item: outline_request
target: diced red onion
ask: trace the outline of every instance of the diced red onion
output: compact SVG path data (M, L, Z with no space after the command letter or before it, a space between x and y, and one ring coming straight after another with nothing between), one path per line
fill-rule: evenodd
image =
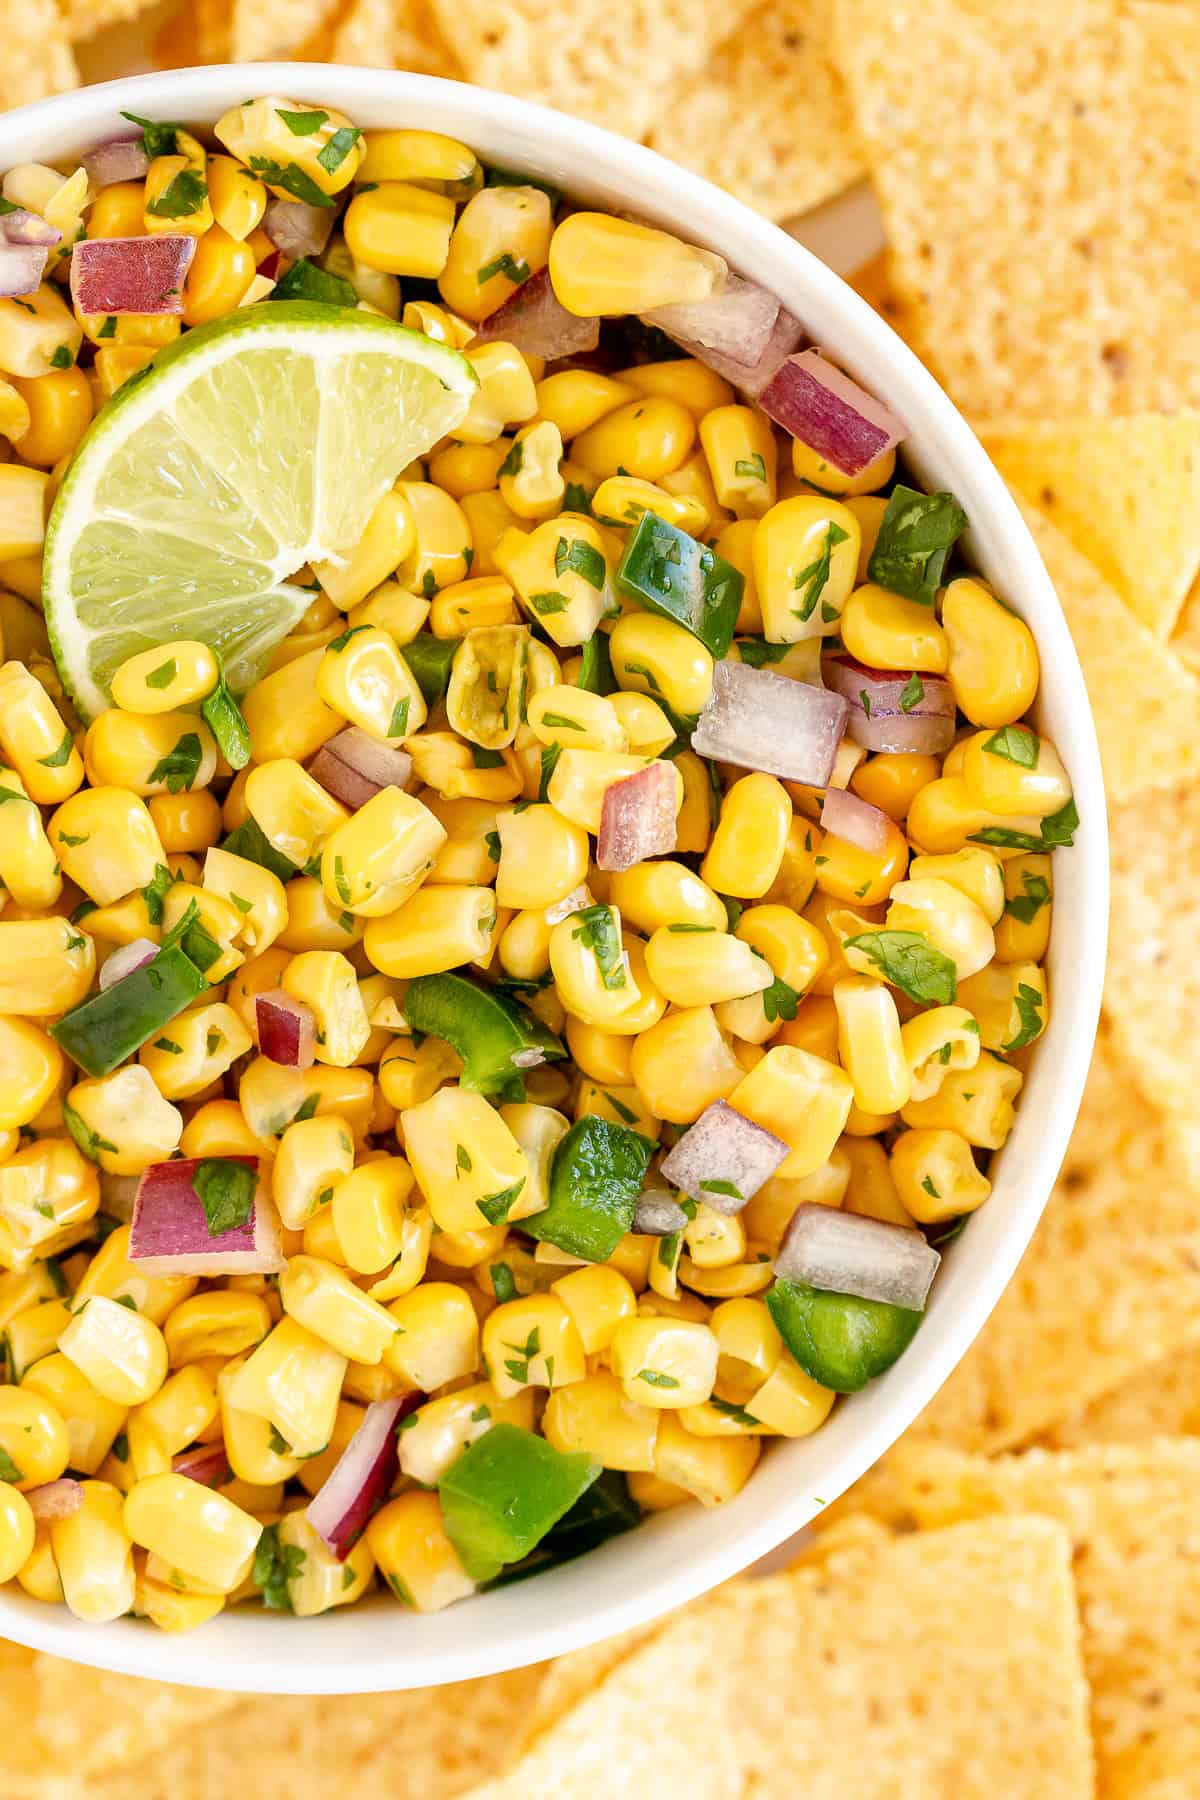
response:
M99 976L99 987L103 992L155 959L158 954L158 946L146 938L136 938L129 943L121 946L106 959Z
M724 1214L738 1213L789 1155L789 1145L721 1100L711 1103L675 1144L661 1164L662 1177L691 1197Z
M131 1220L140 1177L133 1175L116 1175L100 1170L100 1211L125 1223Z
M480 324L470 348L492 341L507 341L523 352L552 360L586 353L595 349L599 341L600 321L598 317L577 317L566 310L554 295L548 268L542 268L522 285L494 312Z
M881 856L885 854L892 834L892 823L885 813L842 788L830 786L825 790L821 818L822 829L827 833L872 855Z
M647 858L673 851L676 845L677 780L673 763L659 760L612 784L604 790L596 862L601 870L624 871Z
M81 1509L84 1497L81 1483L73 1478L62 1477L25 1491L25 1497L37 1521L50 1522L70 1517Z
M255 1273L276 1273L284 1268L278 1216L260 1181L246 1224L215 1235L209 1231L203 1205L191 1182L201 1162L214 1159L190 1158L152 1164L142 1175L133 1211L129 1257L148 1275L208 1276ZM238 1155L222 1158L258 1170L257 1157Z
M759 404L769 417L847 476L855 476L899 442L908 432L902 420L813 348L785 359L759 396Z
M32 244L9 243L0 241L0 297L20 297L36 292L45 269L48 253L45 247Z
M268 203L262 221L262 229L280 252L294 260L319 256L324 250L331 234L335 211L333 207L321 207L290 199L272 198Z
M812 1203L799 1205L788 1225L774 1265L776 1275L821 1289L922 1311L941 1258L920 1231Z
M232 1473L224 1443L220 1440L212 1444L197 1445L179 1453L172 1459L172 1470L208 1487L220 1487L230 1480Z
M762 669L722 660L715 664L712 691L693 733L693 748L703 756L822 788L828 783L850 707L842 695Z
M952 689L944 677L928 674L918 676L923 693L915 703L911 701L911 673L877 670L845 655L825 658L823 670L827 687L845 697L850 708L846 729L850 738L870 751L897 754L944 754L954 742L956 710ZM907 709L901 702L910 699Z
M284 258L278 250L272 250L256 267L256 273L265 279L273 282L278 280L283 271Z
M148 171L150 160L145 150L142 132L128 136L115 137L99 144L81 158L81 162L88 175L92 189L96 190L115 183L142 179Z
M716 368L715 357L744 375L756 366L774 335L781 303L763 287L730 273L720 292L700 302L665 305L640 315L645 324L661 330L692 355Z
M114 315L179 314L182 309L182 289L198 240L185 234L151 234L141 237L84 240L74 246L71 258L71 293L79 312L91 315Z
M425 1401L426 1395L420 1391L372 1403L329 1476L305 1510L309 1523L339 1560L345 1560L371 1516L389 1492L398 1470L397 1428L401 1419Z
M413 761L406 751L387 745L356 727L348 727L322 746L307 764L308 772L333 797L355 811L383 788L390 786L403 788L411 777Z
M0 216L0 241L9 245L32 246L49 249L61 243L62 233L38 214L24 209L18 209Z
M687 1215L669 1193L659 1190L646 1190L638 1199L632 1228L635 1233L662 1237L684 1230L688 1222Z
M256 997L256 1021L260 1051L271 1061L282 1066L306 1070L313 1064L315 1052L315 1019L311 1008L279 988L260 993Z

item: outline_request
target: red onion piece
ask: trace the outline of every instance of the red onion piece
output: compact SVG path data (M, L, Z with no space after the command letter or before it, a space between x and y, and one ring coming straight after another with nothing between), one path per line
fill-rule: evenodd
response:
M308 772L333 797L355 811L384 787L405 787L412 774L412 760L407 752L383 743L356 727L349 727L324 744L308 762Z
M827 687L845 697L850 707L846 729L851 740L874 752L943 755L954 742L956 711L952 690L946 678L929 674L919 675L920 697L913 700L912 673L877 670L850 657L841 655L824 659L823 671Z
M401 1419L425 1401L425 1394L418 1390L405 1396L372 1403L329 1476L305 1510L308 1521L337 1558L344 1561L374 1511L388 1493L398 1471L397 1427Z
M71 293L79 312L91 315L181 313L184 280L195 252L196 238L181 234L157 234L141 237L83 240L74 247L71 258Z
M321 207L289 199L271 198L263 215L262 228L279 251L294 260L319 256L324 250L331 233L336 210L331 207Z
M883 856L887 850L892 832L892 823L885 813L842 788L830 786L825 790L821 818L822 828L826 833L851 844L872 855Z
M278 250L273 250L256 267L256 273L261 275L264 279L275 282L283 272L284 258Z
M51 1522L69 1517L81 1509L84 1497L81 1483L73 1478L63 1477L25 1491L25 1497L36 1519L41 1522Z
M81 162L87 173L92 189L96 190L118 182L141 179L147 173L150 160L145 150L141 131L129 136L114 137L99 144L81 158Z
M715 664L712 691L693 733L693 748L703 756L822 788L828 783L849 710L846 699L819 687L744 664L720 661Z
M9 243L0 241L0 297L22 297L36 292L45 269L48 253L45 247L32 244Z
M566 310L554 295L548 268L542 268L520 287L480 325L469 348L493 341L507 341L523 352L552 360L585 353L595 349L599 341L600 319L595 317L577 317Z
M920 1231L812 1203L799 1205L787 1227L774 1267L777 1275L823 1290L879 1301L921 1312L941 1259Z
M215 1275L280 1272L285 1266L277 1214L260 1181L247 1224L211 1235L201 1200L191 1183L200 1163L215 1159L190 1158L152 1164L141 1177L133 1213L129 1256L147 1275ZM258 1171L257 1157L238 1155L218 1159L237 1163Z
M172 1459L172 1471L208 1487L219 1487L231 1480L232 1472L223 1441L210 1444L197 1445L179 1453Z
M704 301L658 307L640 316L644 323L661 330L692 355L716 368L714 357L737 369L742 376L755 368L773 338L780 311L780 302L763 287L730 273L722 290Z
M158 954L158 946L146 938L136 938L129 943L121 946L106 959L99 976L99 988L105 991L126 977L155 959Z
M635 1233L656 1236L668 1236L685 1229L688 1222L687 1215L669 1193L659 1190L646 1190L638 1199L632 1229Z
M813 348L786 358L758 397L763 411L792 435L846 475L855 476L899 442L908 432L902 420Z
M692 1197L725 1214L738 1213L789 1155L789 1146L773 1134L742 1115L722 1099L710 1104L682 1135L660 1165L663 1178Z
M646 858L674 851L676 843L676 774L672 763L656 760L634 774L611 784L604 792L596 861L599 869L623 872Z
M11 245L43 247L47 250L61 243L63 234L39 215L24 209L19 209L0 216L0 242Z
M271 1061L282 1066L305 1070L313 1064L315 1052L315 1019L311 1008L280 989L274 989L256 995L256 1019L260 1051Z

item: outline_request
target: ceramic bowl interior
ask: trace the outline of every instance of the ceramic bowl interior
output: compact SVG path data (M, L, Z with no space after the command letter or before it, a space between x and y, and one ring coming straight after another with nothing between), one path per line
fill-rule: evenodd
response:
M1049 965L1053 1009L1010 1139L993 1165L993 1195L946 1255L923 1329L895 1367L861 1394L842 1402L813 1438L775 1443L742 1493L715 1513L693 1505L662 1514L577 1561L430 1616L416 1616L383 1599L304 1621L251 1608L231 1610L192 1635L170 1636L132 1619L94 1627L25 1597L13 1584L0 1591L0 1634L77 1661L162 1680L225 1688L310 1694L388 1690L462 1680L573 1650L659 1616L765 1556L846 1489L907 1427L959 1361L1004 1289L1038 1221L1067 1144L1089 1062L1099 1008L1107 919L1107 840L1098 748L1079 665L1051 582L1013 502L971 430L923 366L854 292L790 237L707 183L638 146L560 114L472 87L394 72L287 64L187 70L129 78L61 97L0 117L0 170L26 160L58 161L122 129L121 111L208 124L252 91L338 107L362 127L421 126L467 141L488 161L548 178L582 201L636 214L722 253L734 269L770 288L803 320L813 340L908 422L905 455L924 486L954 491L972 522L965 546L972 562L1030 623L1039 644L1043 677L1037 717L1071 771L1082 824L1074 848L1055 858L1055 918Z

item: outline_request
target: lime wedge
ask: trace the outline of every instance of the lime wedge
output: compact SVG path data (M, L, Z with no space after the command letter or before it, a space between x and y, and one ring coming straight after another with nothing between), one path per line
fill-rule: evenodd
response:
M121 387L90 428L66 475L49 521L44 562L44 609L59 673L82 715L89 718L108 705L112 673L127 656L175 637L200 638L222 653L231 687L244 692L314 597L288 580L307 562L344 555L356 545L374 507L404 467L462 421L478 381L459 353L374 314L303 302L282 302L250 307L187 334Z

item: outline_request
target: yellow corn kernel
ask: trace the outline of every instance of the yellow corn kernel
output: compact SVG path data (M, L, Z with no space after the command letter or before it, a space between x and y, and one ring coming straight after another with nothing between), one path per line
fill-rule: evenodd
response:
M501 1399L489 1383L482 1380L431 1401L408 1416L413 1423L404 1425L399 1440L401 1473L427 1486L434 1486L449 1466L474 1442L499 1422L510 1422L525 1430L533 1427L533 1394L528 1388L510 1399Z
M769 963L774 974L800 995L806 993L825 967L828 959L827 947L819 931L808 921L802 918L789 905L766 903L746 908L735 929L735 936L748 944Z
M44 473L13 463L0 463L0 561L36 554L39 565L44 534L44 519L49 506L48 477ZM0 307L7 303L0 299Z
M336 640L322 632L315 647L306 649L260 679L243 699L243 709L252 740L254 761L262 765L277 759L309 757L342 727L342 717L324 702L316 688L316 677L323 661L326 643Z
M164 1321L162 1328L171 1368L197 1364L206 1358L230 1359L252 1349L265 1338L271 1326L271 1314L264 1300L256 1294L222 1289L215 1289L192 1295L175 1306Z
M975 1018L981 1044L985 1049L1008 1053L1023 1048L1041 1035L1048 1021L1048 1003L1044 971L1036 963L993 964L958 985L959 999Z
M651 1316L623 1320L616 1329L610 1348L612 1367L628 1398L647 1408L676 1410L706 1401L713 1391L719 1350L717 1339L707 1325Z
M290 958L287 949L277 946L247 960L236 972L226 991L228 1003L232 1006L257 1042L257 1023L256 1002L258 995L278 989ZM200 1115L196 1114L189 1124L189 1128Z
M494 876L496 864L492 855L498 808L491 802L467 798L447 800L430 790L421 801L445 829L447 836L436 856L428 879L431 884L484 886Z
M850 1178L850 1163L842 1142L831 1151L828 1160L810 1174L798 1179L774 1176L764 1183L752 1197L741 1215L749 1238L777 1248L797 1207L804 1204L817 1204L839 1209L844 1202Z
M352 627L363 624L376 625L385 630L400 647L409 643L424 627L430 616L430 603L392 581L385 581L347 614L347 624Z
M669 925L655 932L645 947L646 963L652 983L671 1005L687 1008L703 1008L747 995L760 993L771 985L774 977L770 967L749 945L725 932L680 933Z
M214 846L209 848L204 861L204 892L231 905L240 916L239 937L260 958L270 947L288 922L288 906L284 886L274 874L255 863Z
M585 1080L579 1084L573 1117L578 1120L588 1115L597 1116L629 1127L653 1142L657 1142L662 1125L644 1101L634 1084L605 1086Z
M1004 899L1003 915L995 925L996 961L1001 963L1040 962L1045 955L1049 940L1052 909L1053 878L1050 855L1031 854L1011 857L1003 865Z
M0 1017L0 1130L10 1131L29 1124L56 1093L63 1072L63 1058L55 1042L34 1023L15 1017Z
M226 1595L190 1591L191 1584L180 1570L170 1569L170 1581L159 1580L149 1575L149 1558L147 1568L135 1574L135 1592L132 1610L137 1617L147 1619L160 1630L171 1632L188 1631L206 1623L223 1611L226 1604Z
M484 749L497 750L512 743L518 730L527 682L528 630L522 625L501 625L467 630L454 656L445 704L448 722L461 736Z
M298 1455L277 1449L279 1438L278 1430L267 1418L231 1405L230 1395L236 1381L247 1364L246 1356L238 1356L225 1364L218 1373L217 1383L221 1409L221 1430L228 1460L238 1482L260 1489L283 1483L296 1476L304 1464Z
M857 768L851 778L850 789L868 803L877 807L898 823L903 822L917 793L939 775L939 766L935 758L917 754L881 753L870 757Z
M790 1145L790 1153L776 1173L785 1178L802 1177L819 1168L828 1158L844 1126L853 1097L851 1077L835 1065L804 1050L777 1044L770 1049L727 1098L731 1106Z
M364 155L356 176L360 182L405 181L460 199L469 197L481 185L482 172L473 151L459 141L437 133L414 129L368 131L363 138Z
M713 1309L709 1323L718 1344L716 1391L724 1400L738 1404L746 1402L772 1372L783 1355L782 1341L764 1303L756 1298L743 1297L727 1300Z
M232 156L214 156L208 160L207 175L209 204L216 224L228 237L242 243L260 226L267 202L267 194L263 183ZM95 236L94 225L89 224L89 232Z
M214 1489L181 1475L166 1472L136 1483L124 1499L124 1526L130 1539L191 1578L224 1592L232 1592L248 1577L263 1525Z
M347 1359L308 1331L293 1318L285 1317L250 1355L228 1385L228 1403L235 1410L247 1412L274 1425L295 1456L302 1457L325 1448L331 1436Z
M523 186L500 186L482 189L469 200L459 216L439 278L439 288L446 303L463 318L476 321L485 319L546 263L552 228L552 210L548 196L538 188Z
M991 927L978 905L958 888L943 880L925 878L898 883L893 889L887 916L887 930L922 932L934 946L953 961L960 981L974 974L992 959L994 952L994 939Z
M950 1070L936 1095L921 1101L912 1100L901 1112L905 1123L914 1128L946 1129L960 1133L971 1145L987 1149L1001 1148L1015 1120L1014 1102L1024 1080L1020 1071L986 1051L970 1071Z
M19 1381L27 1370L40 1358L55 1352L60 1333L70 1321L70 1309L59 1300L45 1302L22 1313L11 1322L7 1332L9 1360L12 1380ZM27 1473L29 1465L28 1453L21 1466ZM63 1466L54 1473L61 1474L66 1465L64 1456ZM64 1451L66 1446L65 1425L63 1431ZM17 1389L6 1390L15 1394Z
M187 1099L201 1093L230 1068L236 1059L252 1048L253 1040L238 1014L227 1004L220 1002L188 1010L172 1021L169 1035L150 1041L139 1054L139 1060L166 1100Z
M428 1203L435 1223L445 1232L462 1233L507 1220L529 1182L530 1170L524 1151L505 1122L482 1096L457 1088L442 1089L401 1113L406 1151L417 1182Z
M138 1406L157 1392L166 1377L168 1362L166 1346L160 1328L138 1313L101 1296L93 1296L61 1335L58 1349L81 1371L98 1393L120 1406Z
M183 323L189 327L201 325L226 315L242 304L256 273L253 251L249 245L228 234L215 223L200 239L184 284L182 313Z
M557 922L551 930L549 945L550 964L561 1000L569 1012L593 1026L620 1030L618 1022L643 996L621 944L620 913L613 907L592 910L586 919L573 912Z
M203 147L187 133L176 133L180 153L154 157L145 177L143 224L145 232L150 234L177 233L200 239L214 227L205 178L207 157Z
M633 612L620 619L611 634L610 645L613 667L619 685L655 696L680 715L693 715L702 710L711 693L713 661L708 651L690 632L670 619L645 612Z
M522 602L555 642L566 649L587 642L612 604L609 570L603 536L595 522L576 513L563 513L527 534L514 530L507 531L495 546L495 559L500 572L511 582Z
M776 503L776 478L777 448L770 422L763 414L748 406L729 404L713 409L700 419L699 434L719 504L735 513L738 518L760 518Z
M40 805L56 805L77 791L83 778L83 765L70 731L40 681L23 664L11 660L0 666L0 744L7 760L14 765L30 797ZM0 475L8 471L0 464ZM0 487L0 504L4 496Z
M981 1042L979 1022L964 1005L934 1007L918 1014L901 1027L901 1038L910 1073L912 1099L918 1101L932 1098L939 1090L949 1070L972 1070L978 1062ZM985 971L984 976L971 979L981 980L992 971Z
M404 305L402 321L405 327L456 349L464 349L472 340L476 334L472 323L462 319L447 309L427 301L409 301Z
M705 926L717 931L726 930L727 914L719 895L682 863L664 860L639 864L629 870L616 873L611 877L611 900L636 929L648 935L661 928L673 925Z
M418 1612L432 1614L476 1591L445 1532L438 1495L414 1490L390 1501L375 1514L367 1527L366 1543L382 1575L399 1599Z
M66 1426L69 1445L68 1466L86 1475L94 1474L106 1457L125 1422L127 1409L98 1392L87 1378L65 1355L57 1352L40 1359L23 1377L21 1389L47 1400Z
M1041 833L1041 820L1033 815L998 815L980 806L972 799L962 776L958 774L932 781L917 794L910 808L907 829L913 845L930 854L946 854L958 851L973 837L986 829L996 827L1038 838Z
M64 919L49 917L35 920L5 920L0 923L0 1009L6 1013L36 1017L62 1014L81 1002L92 985L96 964L93 939Z
M480 488L492 487L507 452L494 442L507 427L532 420L538 412L537 394L527 363L519 350L510 343L495 340L470 351L467 357L480 381L466 416L454 430L453 436L459 445L494 447L488 456L480 459L479 468L491 468L491 478L480 483ZM443 459L441 472L435 465L442 459L435 457L430 464L430 474L442 486L441 475L446 466ZM462 492L472 491L468 485Z
M97 1172L68 1138L44 1137L9 1156L0 1167L0 1264L19 1270L36 1257L53 1256L85 1236L87 1223L94 1217L100 1203Z
M777 643L790 643L824 634L836 628L853 586L858 560L860 536L858 522L849 509L837 501L814 496L801 495L776 502L762 518L753 541L754 579L766 637Z
M843 642L851 655L878 668L944 673L948 663L948 642L930 608L869 583L851 593L842 611L841 626Z
M74 364L82 341L82 330L56 287L44 281L34 293L17 299L7 298L0 300L0 368L6 375L30 378L45 375L51 371L55 354L64 349ZM5 549L5 556L22 556L26 551ZM44 476L39 476L36 484L43 492L46 484ZM40 534L30 549L40 546Z
M1004 911L1004 882L1001 864L992 852L980 846L970 845L951 855L915 857L909 867L909 880L916 881L933 878L944 881L957 888L977 905L991 926L997 925Z
M552 1293L535 1293L499 1304L484 1321L481 1346L482 1362L498 1395L507 1399L529 1386L560 1388L583 1379L587 1371L583 1345L573 1317L561 1299Z
M908 846L903 833L895 823L887 820L882 849L869 851L827 830L813 859L816 885L824 893L844 902L873 906L885 901L897 883L903 880L908 863Z
M792 822L791 803L781 783L772 776L757 772L740 778L727 792L712 842L701 866L701 876L714 890L743 898L757 898L768 893L780 870Z
M1053 745L1025 725L1009 725L993 733L983 731L966 741L961 773L971 801L1004 818L1017 813L1041 819L1059 811L1071 800L1071 781Z
M313 1255L291 1256L280 1279L280 1296L285 1312L308 1331L351 1361L377 1365L395 1335L395 1323L384 1307L364 1293L334 1265Z
M107 400L134 374L147 365L156 353L156 347L151 345L120 345L106 344L97 348L91 372L97 401L101 403Z
M837 1397L836 1392L818 1385L788 1354L780 1357L770 1374L748 1402L748 1408L761 1424L785 1437L805 1437L818 1429L828 1416Z
M514 800L521 795L522 779L511 750L502 752L503 763L494 767L490 762L481 767L476 763L474 749L451 732L431 732L426 730L406 744L418 778L445 799L473 798L490 800L497 803Z
M664 305L699 302L722 290L728 270L722 258L661 231L599 212L578 212L564 219L554 231L549 250L550 275L556 297L567 310L579 316L616 316L641 313Z
M456 1080L462 1069L461 1060L445 1041L435 1037L426 1037L418 1047L406 1038L397 1038L381 1060L379 1068L380 1087L387 1102L400 1111L428 1100L444 1083Z
M540 742L547 745L557 743L563 748L624 752L628 747L625 733L610 700L585 689L559 684L536 693L528 704L528 723Z
M375 507L362 534L348 559L313 563L313 572L325 593L343 611L348 611L391 576L412 553L417 542L417 522L404 490L416 484L403 483L383 495Z
M16 1572L16 1578L23 1591L31 1598L46 1604L65 1604L65 1598L53 1555L48 1526L42 1525L36 1529L32 1549L22 1566Z
M424 723L428 709L409 667L389 634L380 627L364 625L350 628L333 639L325 649L316 667L316 690L327 706L338 716L380 740L396 744Z
M690 357L638 365L620 372L618 381L643 394L669 398L685 406L700 420L706 413L733 403L734 395L729 383L702 362Z
M844 1138L838 1149L849 1165L850 1173L844 1203L847 1211L878 1219L884 1222L905 1225L911 1223L911 1217L901 1202L892 1173L888 1153L881 1143L873 1139Z
M707 529L711 515L702 502L690 495L676 495L648 480L618 475L602 480L592 496L593 510L599 520L621 528L637 523L647 511L682 530L698 535Z
M342 1260L357 1273L375 1274L390 1267L402 1253L407 1204L414 1185L411 1168L401 1156L384 1156L345 1175L334 1187L331 1217Z
M328 1204L320 1209L306 1222L301 1235L301 1247L304 1255L339 1265L344 1261L337 1239L331 1208Z
M627 689L608 697L608 704L616 718L626 747L635 754L648 758L655 758L674 741L676 734L674 727L660 706L646 694Z
M566 1036L572 1059L585 1076L600 1084L628 1085L633 1081L631 1056L632 1046L628 1037L615 1034L569 1016L566 1023Z
M298 136L287 123L287 115L298 113L296 102L273 95L248 101L227 111L213 128L216 138L239 162L255 169L256 162L295 165L326 195L338 194L356 178L365 153L362 139L346 116L329 108L315 131ZM261 171L268 186L272 186L269 167ZM286 189L273 190L286 196Z
M585 1354L590 1356L608 1349L621 1320L636 1316L637 1303L633 1288L617 1270L599 1264L576 1270L553 1283L552 1289L566 1308L579 1335Z
M91 1623L104 1623L118 1618L129 1611L134 1602L135 1582L131 1542L124 1524L122 1495L117 1488L106 1482L87 1480L82 1485L82 1506L74 1513L50 1524L50 1540L67 1607L76 1617Z
M129 1256L131 1228L125 1225L112 1232L92 1258L73 1295L73 1304L77 1310L88 1297L98 1295L127 1304L131 1301L141 1315L161 1326L174 1308L193 1293L197 1285L196 1278L189 1276L148 1276Z
M557 373L536 384L536 413L538 418L552 423L558 428L562 441L569 442L620 406L635 397L633 387L594 370L568 369Z
M218 1418L219 1404L214 1377L208 1370L193 1362L167 1378L154 1396L131 1412L127 1425L135 1479L142 1479L144 1474L161 1470L142 1469L137 1451L139 1443L144 1450L152 1445L165 1469L170 1469L170 1458L197 1441L205 1440Z
M891 1173L901 1203L914 1220L924 1224L939 1223L977 1209L989 1195L992 1185L976 1165L968 1141L956 1131L948 1129L913 1129L902 1133L896 1140L891 1152Z
M365 952L373 965L389 976L405 978L447 971L469 961L479 961L487 955L497 920L495 896L490 888L440 885L418 892L384 918L370 920L364 939Z
M439 589L462 582L473 564L471 529L463 510L453 498L431 483L402 479L395 488L413 517L416 535L415 548L406 555L397 577L404 586L431 599Z
M893 1113L908 1102L911 1092L911 1074L902 1039L899 1016L891 992L880 983L864 976L845 979L835 985L833 997L839 1020L839 1057L854 1086L855 1103L862 1111L878 1114Z
M136 236L144 235L144 184L140 181L128 181L106 185L92 201L87 224L88 234L90 239Z
M215 797L205 789L193 792L159 795L149 800L148 809L168 856L182 853L198 853L216 844L222 829L221 806Z
M182 1114L161 1095L144 1066L126 1065L101 1078L84 1080L72 1087L67 1097L70 1129L75 1130L77 1120L90 1153L105 1172L116 1175L139 1175L153 1163L169 1159L179 1147L183 1126Z
M171 712L154 716L133 714L113 708L100 714L87 731L84 742L84 759L88 778L94 788L106 785L128 789L145 797L193 787L206 787L216 771L217 748L209 728L191 713Z
M895 470L896 457L895 448L884 451L856 475L849 475L795 437L792 441L792 468L796 478L822 491L844 497L868 495L889 482ZM881 509L887 503L880 501Z
M668 399L634 397L579 434L572 446L572 460L600 480L623 475L654 484L681 467L691 452L697 430L691 413L677 402Z
M341 1605L352 1604L367 1591L376 1566L366 1539L357 1541L342 1561L333 1553L309 1522L305 1513L297 1511L285 1515L278 1527L279 1542L286 1557L289 1550L299 1551L298 1571L287 1579L288 1603L294 1615L300 1617L316 1616Z
M499 488L506 505L518 519L539 520L558 510L566 490L559 468L563 453L562 441L555 426L543 421L525 426L516 434L499 472Z
M319 950L349 951L364 935L365 921L341 906L340 900L332 906L318 878L296 877L286 885L285 894L288 917L279 939L280 953ZM268 986L280 984L281 976L277 976ZM241 978L239 970L235 983Z
M647 759L618 753L565 749L559 755L547 788L547 797L552 807L577 826L594 833L600 829L604 793L609 786L647 766Z
M699 1269L717 1269L726 1268L744 1259L746 1248L746 1232L740 1216L720 1213L702 1202L697 1204L695 1214L683 1232L683 1241L693 1266Z
M174 313L105 315L85 315L77 311L73 321L77 328L82 328L82 336L99 349L103 343L124 352L131 348L148 349L152 352L178 339L181 328L180 314Z
M589 860L588 834L548 805L534 805L520 812L502 811L497 815L496 828L500 846L500 859L496 874L495 898L498 905L510 908L548 908L567 898L586 878Z
M12 384L24 402L29 415L29 421L23 432L13 438L14 446L24 462L49 469L63 458L72 455L92 418L93 406L91 389L86 374L78 368L53 369L47 374L30 378L14 377Z
M673 759L682 786L683 798L676 821L676 852L702 854L708 847L716 820L717 807L708 767L695 752L684 750Z
M979 581L965 576L950 583L943 595L942 624L949 651L946 670L957 706L975 726L993 729L1018 721L1031 705L1039 685L1040 671L1037 645L1027 625Z
M70 1443L66 1420L51 1397L23 1387L1 1386L0 1391L0 1445L5 1455L6 1479L19 1489L28 1489L59 1478L69 1465ZM60 1303L46 1302L46 1307ZM12 1322L11 1330L20 1320Z
M498 489L485 492L468 492L460 496L461 510L467 522L474 551L472 570L477 577L495 576L503 573L494 555L497 545L509 529L525 528L508 507ZM508 446L506 442L501 447L507 455Z
M350 816L296 761L282 757L251 769L245 788L246 801L250 814L274 848L301 868L305 868L323 848L329 837Z
M688 1501L691 1497L687 1489L661 1479L655 1475L632 1471L628 1477L630 1495L644 1514L650 1514L670 1510Z
M510 627L519 621L514 593L508 581L494 576L484 576L457 583L438 592L429 613L429 627L435 636L443 639L460 638L473 629L491 627Z
M394 1300L388 1309L395 1326L393 1340L384 1353L384 1366L411 1387L430 1392L476 1371L479 1358L479 1328L475 1309L466 1290L449 1282L425 1281Z
M354 1166L353 1140L344 1120L333 1114L297 1119L285 1127L271 1174L273 1199L286 1229L299 1230L320 1206L328 1203L337 1184Z
M549 1181L554 1152L569 1128L567 1119L551 1105L531 1101L504 1104L499 1115L526 1157L529 1173L527 1183L507 1211L507 1222L511 1224L544 1209L549 1203Z
M629 1399L622 1384L611 1374L598 1372L552 1394L543 1413L542 1432L549 1442L562 1453L587 1452L609 1468L625 1471L653 1471L654 1453L661 1412Z
M709 1004L674 1011L635 1039L630 1060L633 1079L645 1104L656 1117L676 1123L692 1123L712 1101L725 1098L743 1078L741 1068L722 1035Z

